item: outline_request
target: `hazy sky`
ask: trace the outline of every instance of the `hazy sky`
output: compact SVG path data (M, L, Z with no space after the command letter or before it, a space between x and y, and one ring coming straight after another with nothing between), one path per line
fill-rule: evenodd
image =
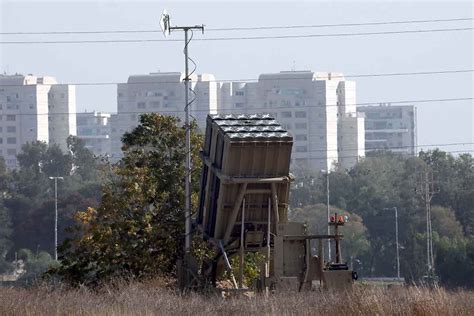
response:
M0 0L1 32L128 30L159 30L159 18L164 8L171 14L171 25L205 24L207 28L331 24L413 20L468 18L473 16L473 1L373 1L369 2L349 1L288 1L284 2L256 1L189 1L164 2L160 1L12 1ZM473 69L473 50L474 32L467 31L345 37L323 37L284 39L219 41L194 41L190 47L190 53L198 65L197 73L213 73L217 79L236 79L257 78L259 74L292 69L341 72L347 75L381 73L414 72ZM0 44L0 70L4 72L54 76L63 83L88 82L125 82L130 74L143 74L159 71L183 71L182 42L169 42L149 43L52 44L18 45ZM473 72L460 74L357 78L357 102L381 102L406 100L460 98L473 97ZM458 102L433 102L416 104L418 111L418 144L474 143L474 101ZM257 31L208 31L203 35L195 33L195 38L346 33L473 27L473 20L467 21L349 27L337 27ZM89 110L116 111L116 86L78 86L77 91L78 111ZM42 35L38 36L0 35L0 41L103 39L164 39L161 33L82 35ZM460 146L441 147L445 150L474 150L474 145ZM171 39L182 39L183 34L171 33Z

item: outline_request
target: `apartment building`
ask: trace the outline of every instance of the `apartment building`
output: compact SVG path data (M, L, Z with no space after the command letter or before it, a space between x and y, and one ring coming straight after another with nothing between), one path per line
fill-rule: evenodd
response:
M162 114L176 116L184 123L184 105L185 95L183 79L183 75L178 72L169 72L167 73L153 73L146 75L134 75L129 77L127 83L118 85L117 100L117 114L111 116L111 155L113 160L122 157L121 144L121 138L124 133L130 131L138 125L140 114L145 113L154 112ZM209 113L213 114L217 113L217 95L218 87L213 75L207 74L197 75L195 74L191 76L190 87L193 91L190 95L190 101L193 100L190 106L190 111L191 119L196 119L200 128L204 129L206 117Z
M294 144L292 156L292 169L297 170L332 170L337 163L344 168L350 168L365 154L364 141L364 116L356 111L356 87L355 82L345 80L344 76L338 73L302 71L285 71L278 73L260 75L257 83L223 83L219 90L219 113L268 113L276 118L294 137Z
M75 113L76 109L75 98L75 86L59 84L54 77L39 77L31 75L16 75L0 75L0 154L5 160L8 168L17 168L17 162L16 156L21 150L21 146L27 142L40 141L57 144L65 151L67 146L66 140L69 135L76 135L76 126Z
M364 116L356 111L356 83L345 79L341 73L301 71L284 71L279 73L260 75L258 81L249 83L235 82L217 83L213 75L192 75L190 85L194 92L189 95L194 101L190 108L190 115L196 119L200 127L204 128L207 114L212 113L268 113L275 117L294 137L294 144L292 156L292 169L311 170L331 170L337 164L344 168L351 168L365 153L364 130ZM154 73L147 75L130 76L127 83L118 85L118 105L117 114L110 116L111 130L112 157L117 160L122 156L121 147L121 136L138 125L138 118L141 113L156 112L166 115L174 115L184 121L184 88L181 73L172 73Z
M111 140L110 136L111 130L110 122L111 114L107 113L93 111L93 112L77 113L77 135L84 143L85 147L98 156L105 156L111 154Z
M365 142L366 152L378 150L389 150L395 152L412 155L417 153L416 145L417 146L416 108L412 105L401 105L381 104L377 106L370 106L358 107L357 110L365 114Z

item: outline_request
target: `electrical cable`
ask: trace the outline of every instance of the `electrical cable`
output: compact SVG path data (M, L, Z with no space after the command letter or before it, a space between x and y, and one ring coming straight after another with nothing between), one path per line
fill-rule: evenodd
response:
M385 21L372 22L352 23L328 24L306 25L291 25L269 26L230 27L214 28L206 28L206 31L247 31L283 29L295 29L318 28L343 27L374 26L384 25L403 24L435 23L445 22L449 22L472 21L474 18L470 17L468 18L434 19L418 20ZM4 32L0 32L0 35L60 35L83 34L125 34L148 33L161 33L161 31L156 29L150 29L146 30L119 30L83 31L24 31Z
M352 158L361 158L366 159L381 157L379 156L381 155L372 157L373 156L366 156L360 157L362 156L349 155L351 156L346 156L320 157L307 157L301 158L299 159L306 160L334 160ZM413 154L407 153L394 152L390 152L390 153L386 155L382 155L382 156L395 155L413 157L417 157ZM444 152L449 153L469 153L469 154L474 152L474 150L462 150L444 151L443 149ZM384 152L386 150L373 150L376 151L380 151Z
M331 79L358 78L383 77L406 76L419 76L445 74L451 74L470 73L474 72L474 69L459 69L457 70L422 71L416 72L402 72L363 74L335 75L331 75ZM272 78L255 78L233 79L210 80L204 81L196 81L196 83L205 83L209 82L214 83L231 83L235 82L244 83L249 83L263 81L274 81L297 80L309 80L308 76L290 76L292 77ZM120 85L134 85L141 84L156 85L174 83L174 84L181 83L178 81L157 81L155 82L78 82L59 83L54 85L93 86ZM0 84L0 87L24 87L33 86L35 85L13 84ZM290 73L301 73L298 71L293 72L286 72L281 75L284 75ZM1 82L2 75L0 75L0 80ZM316 71L315 74L319 72Z
M305 108L322 108L331 107L354 106L379 105L382 104L407 104L416 103L439 102L450 102L469 101L474 100L474 97L467 97L463 98L456 98L434 99L403 100L393 101L373 102L369 102L350 104L346 105L330 104L319 106L290 106L268 107L253 107L231 108L223 108L216 110L219 112L228 111L255 110L263 110L272 111L278 109L290 109L295 110ZM133 114L156 113L166 114L169 113L183 113L183 110L169 110L159 109L159 111L121 111L117 114ZM38 116L43 115L62 115L83 114L83 112L58 112L54 113L8 113L8 114L21 116L24 115ZM209 112L209 109L195 109L194 112ZM224 112L219 114L225 114Z
M343 33L324 34L284 35L267 36L229 37L204 38L196 39L194 41L226 41L249 40L285 39L307 38L330 37L370 36L379 35L411 34L420 33L456 32L467 31L472 31L474 27L465 27L463 28L452 28L436 29L414 30L391 31L371 32ZM180 40L170 39L118 39L112 40L68 40L46 41L1 41L0 44L4 45L27 44L86 44L109 43L142 43L165 42L180 42Z

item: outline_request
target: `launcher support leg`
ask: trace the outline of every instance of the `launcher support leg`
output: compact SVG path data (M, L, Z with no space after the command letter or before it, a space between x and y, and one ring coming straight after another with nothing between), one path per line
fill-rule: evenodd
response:
M247 185L247 183L243 183L240 188L240 190L233 208L231 215L229 219L223 241L226 246L228 242L238 216L238 213L240 208L246 191Z
M275 225L277 225L278 224L280 220L279 215L278 199L277 195L276 184L274 183L271 184L272 198L272 201L273 211L275 219Z

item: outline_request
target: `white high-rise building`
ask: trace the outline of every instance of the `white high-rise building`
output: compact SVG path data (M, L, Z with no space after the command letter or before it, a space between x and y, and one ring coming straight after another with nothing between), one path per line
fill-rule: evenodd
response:
M385 150L412 155L416 154L417 139L416 116L416 108L412 105L399 105L381 104L378 106L368 106L358 107L357 110L364 113L366 118L365 129L366 152L380 150Z
M107 113L93 111L93 112L77 113L77 136L83 141L86 148L96 155L104 156L111 154L110 121L111 114Z
M166 115L178 116L184 124L184 105L185 95L183 77L182 73L174 72L169 73L152 73L148 75L135 75L129 77L127 83L118 85L118 101L117 114L111 116L111 121L112 159L115 160L122 157L121 144L121 138L124 133L130 131L138 125L140 114L154 112ZM218 88L213 75L207 74L191 75L190 87L194 92L189 94L190 100L194 100L190 107L190 111L191 119L196 119L200 128L204 128L207 114L217 113L217 94Z
M27 142L40 141L57 144L65 151L66 147L66 140L69 135L76 135L76 126L75 113L76 109L75 98L75 86L58 84L54 77L39 77L31 75L18 75L0 75L0 154L5 160L8 167L13 168L17 167L16 155L21 151L21 146Z
M350 168L365 154L364 143L364 118L362 114L356 112L356 94L355 82L345 80L342 74L334 73L303 71L286 71L278 73L261 75L257 83L222 83L219 93L219 113L268 113L275 117L294 137L294 143L292 157L292 167L303 171L307 169L316 170L332 170L337 163L344 168Z
M272 74L262 74L257 82L250 83L230 82L217 84L213 75L192 76L191 86L195 93L189 94L194 101L189 112L197 121L200 127L204 127L207 114L212 113L268 113L275 117L294 137L294 144L292 156L292 168L303 170L332 170L337 163L344 168L350 168L365 154L364 129L364 116L356 111L356 91L355 82L345 80L342 74L336 73L301 71L291 71ZM184 120L184 93L183 76L179 73L153 73L149 75L131 76L126 84L118 84L118 113L111 117L112 158L116 159L121 157L121 138L123 134L137 126L139 113L154 112L176 116Z

